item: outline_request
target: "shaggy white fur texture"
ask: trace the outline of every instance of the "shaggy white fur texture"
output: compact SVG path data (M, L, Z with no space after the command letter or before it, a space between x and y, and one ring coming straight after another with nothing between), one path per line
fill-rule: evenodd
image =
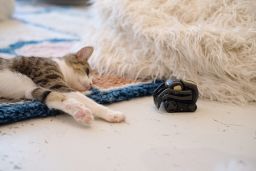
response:
M89 62L102 73L116 73L134 78L169 78L174 75L180 78L194 80L198 85L202 98L226 102L240 103L256 102L256 96L256 0L250 0L153 0L96 0L94 8L99 18L99 26L86 42L95 45L96 52Z
M3 20L8 19L13 13L15 4L15 0L0 0L0 21Z

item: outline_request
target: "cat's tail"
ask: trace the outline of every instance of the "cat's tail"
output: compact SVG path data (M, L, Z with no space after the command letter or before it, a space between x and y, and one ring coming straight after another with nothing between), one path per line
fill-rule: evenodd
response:
M25 98L33 100L37 100L43 103L45 103L48 96L52 91L51 90L40 87L35 87L37 88L32 89L32 91L27 91L25 94Z

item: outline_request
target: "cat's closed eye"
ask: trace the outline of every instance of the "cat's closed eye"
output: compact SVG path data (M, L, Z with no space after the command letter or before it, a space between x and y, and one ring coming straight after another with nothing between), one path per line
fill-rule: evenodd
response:
M90 72L89 68L86 68L86 73L88 76Z

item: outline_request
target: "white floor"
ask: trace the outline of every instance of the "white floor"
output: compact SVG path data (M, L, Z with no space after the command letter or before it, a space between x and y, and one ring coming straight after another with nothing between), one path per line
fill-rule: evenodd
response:
M33 171L122 171L166 171L164 170L179 171L256 171L256 106L247 106L239 107L234 105L224 104L219 104L214 102L198 101L198 112L183 114L167 114L163 112L159 113L154 107L151 97L147 97L111 105L111 108L125 112L127 116L127 123L119 124L111 124L98 120L95 121L91 127L83 127L76 124L70 116L62 115L41 119L36 119L0 127L0 171L18 170Z

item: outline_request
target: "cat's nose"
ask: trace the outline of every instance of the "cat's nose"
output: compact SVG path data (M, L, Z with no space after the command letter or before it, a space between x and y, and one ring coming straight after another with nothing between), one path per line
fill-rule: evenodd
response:
M84 86L86 90L87 89L88 90L92 88L92 83L90 83Z

